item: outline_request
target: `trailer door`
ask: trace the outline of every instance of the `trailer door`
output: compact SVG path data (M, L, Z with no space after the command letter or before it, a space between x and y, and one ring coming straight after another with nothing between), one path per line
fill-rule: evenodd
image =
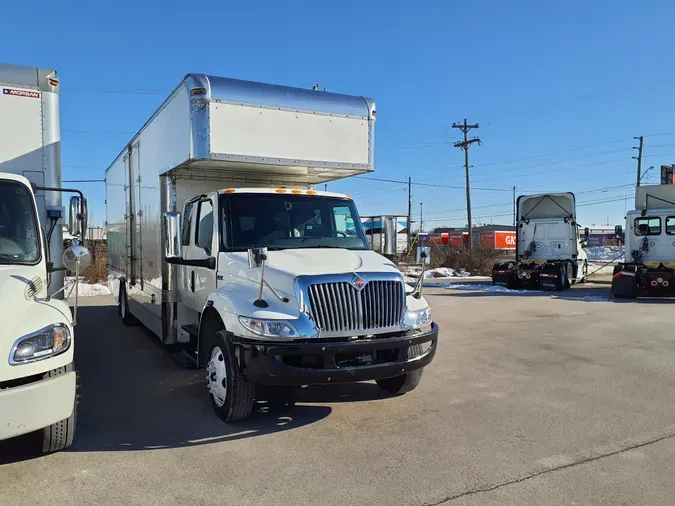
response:
M134 228L134 194L132 174L130 168L130 161L129 154L125 153L123 157L124 175L125 184L124 189L126 207L125 214L125 230L126 234L125 249L125 271L128 276L128 282L134 284L134 262L133 255L134 251L133 246L135 237L133 232Z

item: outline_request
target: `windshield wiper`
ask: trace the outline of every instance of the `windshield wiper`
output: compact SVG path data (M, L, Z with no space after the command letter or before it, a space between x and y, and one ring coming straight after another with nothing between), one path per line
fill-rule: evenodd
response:
M309 246L301 246L296 249L315 249L319 248L338 249L349 249L341 246L325 245L311 245Z

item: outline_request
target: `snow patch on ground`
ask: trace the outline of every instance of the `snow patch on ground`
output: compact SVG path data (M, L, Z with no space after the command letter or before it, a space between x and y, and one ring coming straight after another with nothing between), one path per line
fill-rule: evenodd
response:
M86 283L83 277L79 277L78 296L83 297L91 296L110 295L110 291L106 285L98 283L92 284ZM65 278L65 286L66 284L65 292L67 297L75 297L75 276L69 276Z
M608 296L595 296L591 295L581 296L568 296L552 295L551 298L556 299L576 301L595 302L607 302L612 299Z
M463 278L470 277L470 273L463 269L456 269L445 267L438 267L440 268L429 269L425 271L424 276L425 279L438 278L444 278L461 277ZM413 266L407 268L403 273L405 277L418 279L421 273L421 267L417 266Z
M475 291L483 291L497 293L506 293L516 295L522 295L537 294L542 292L530 290L513 290L502 286L489 284L468 284L454 283L448 286L451 289Z

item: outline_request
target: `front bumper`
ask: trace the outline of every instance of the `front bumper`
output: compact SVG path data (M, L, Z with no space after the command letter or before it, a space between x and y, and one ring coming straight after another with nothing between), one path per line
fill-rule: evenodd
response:
M293 386L358 382L392 377L424 367L432 361L436 351L438 335L438 326L432 322L431 330L425 333L360 341L280 343L240 340L234 341L235 349L239 356L242 373L249 382L262 385ZM423 351L420 355L408 358L408 348L421 343Z
M65 374L19 386L1 388L2 384L0 382L0 440L7 439L32 432L49 426L55 423L70 417L73 411L76 392L76 373L72 371Z

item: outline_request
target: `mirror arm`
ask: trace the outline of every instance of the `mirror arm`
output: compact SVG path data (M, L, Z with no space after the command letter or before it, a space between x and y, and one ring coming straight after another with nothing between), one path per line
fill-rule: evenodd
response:
M289 298L283 297L271 286L267 280L263 278L263 282L274 295L276 298L282 302L287 303L289 302Z

